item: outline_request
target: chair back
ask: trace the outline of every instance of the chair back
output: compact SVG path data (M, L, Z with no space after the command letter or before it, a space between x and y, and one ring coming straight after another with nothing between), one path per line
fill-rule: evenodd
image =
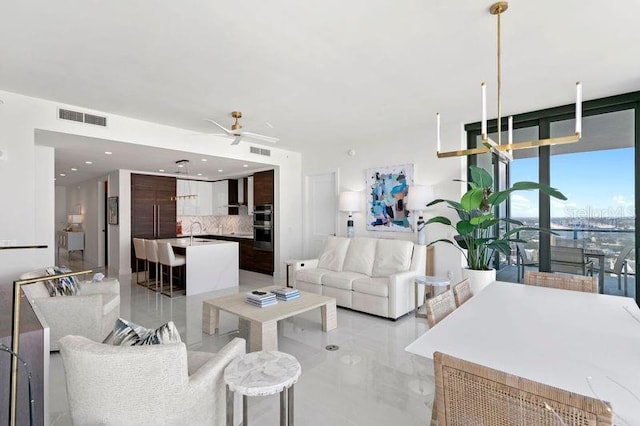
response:
M147 260L153 263L157 263L158 261L158 244L156 240L144 240L145 244L145 252Z
M454 297L456 306L459 307L473 296L470 287L470 280L467 278L455 285L453 288Z
M170 243L166 242L158 243L158 261L162 264L168 266L173 266L175 262L175 255L172 247Z
M146 260L145 240L144 240L140 238L133 238L133 241L135 256L137 259Z
M171 399L175 398L179 402L184 402L180 397L189 381L187 363L187 353L185 343L136 346L114 346L95 342L80 336L65 336L60 341L60 351L65 370L70 410L73 424L146 424L153 423L152 419L166 419L174 415L170 412L176 408Z
M553 246L551 246L551 251L550 255L551 261L551 270L554 272L560 272L572 274L577 274L586 275L588 263L585 260L584 248Z
M425 304L426 306L427 321L430 327L434 326L443 319L455 310L456 308L454 297L452 290L448 290L437 296L427 300Z
M609 403L590 397L577 394L450 356L436 351L434 357L436 388L436 403L438 424L442 426L495 425L549 425L564 424L577 426L590 425L605 426L613 424L611 408Z
M629 254L635 249L635 245L629 245L625 246L616 259L613 269L613 273L620 275L623 269L627 262Z
M529 285L576 291L592 293L598 293L598 277L591 277L579 275L558 274L554 273L528 271L525 274L524 284Z

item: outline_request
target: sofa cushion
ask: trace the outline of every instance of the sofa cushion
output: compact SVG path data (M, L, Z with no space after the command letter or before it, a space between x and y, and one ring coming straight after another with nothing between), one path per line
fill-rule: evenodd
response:
M375 257L377 243L377 239L371 238L353 238L349 245L342 270L356 272L369 276L371 276L373 268Z
M195 351L187 351L188 369L188 375L190 376L200 369L201 366L217 355L216 353L205 352Z
M414 244L410 241L385 239L379 239L377 243L375 259L372 273L372 277L387 277L393 274L409 270L411 263Z
M363 293L381 297L388 297L389 293L388 289L389 285L389 278L385 277L377 278L367 278L369 277L355 280L352 288L354 292Z
M172 320L156 329L149 329L134 323L118 318L115 325L112 337L108 343L115 345L130 346L175 343L181 343L181 339L178 331Z
M331 272L330 270L326 269L317 268L315 269L304 269L296 271L295 276L296 280L320 285L322 283L321 279L324 274Z
M348 238L329 236L324 246L322 253L319 258L318 263L318 268L328 269L334 271L342 271L345 258L349 245L350 241Z
M361 278L367 278L367 276L363 274L355 272L344 271L342 272L329 272L323 275L321 279L322 285L341 289L352 290L352 284L354 280Z

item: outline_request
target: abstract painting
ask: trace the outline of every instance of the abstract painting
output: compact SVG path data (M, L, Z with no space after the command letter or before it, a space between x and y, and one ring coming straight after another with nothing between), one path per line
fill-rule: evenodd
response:
M414 164L367 169L367 209L367 230L394 232L413 232L412 223L409 212L406 208L406 199L408 195L408 187L413 184Z

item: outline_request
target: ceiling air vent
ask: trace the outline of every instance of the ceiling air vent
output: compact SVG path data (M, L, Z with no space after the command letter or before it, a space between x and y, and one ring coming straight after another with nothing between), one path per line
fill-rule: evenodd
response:
M61 108L58 109L60 119L68 120L78 122L95 125L106 127L106 117L99 116L87 113L84 113Z
M106 127L106 117L99 116L90 114L85 114L84 117L84 122L88 124L91 124Z
M265 149L252 146L250 148L250 153L266 156L270 156L271 155L271 151L269 149Z
M60 108L58 111L59 111L59 118L61 119L79 122L84 122L84 114L81 112L74 111Z

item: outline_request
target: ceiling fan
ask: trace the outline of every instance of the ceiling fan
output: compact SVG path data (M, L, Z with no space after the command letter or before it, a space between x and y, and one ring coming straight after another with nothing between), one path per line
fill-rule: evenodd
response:
M239 122L239 119L243 117L241 111L234 111L230 114L235 120L230 130L211 119L203 119L209 122L221 129L225 133L219 135L226 136L230 136L234 138L231 145L237 145L244 138L249 138L270 143L276 143L280 139L273 137L254 133L242 130L242 127Z

